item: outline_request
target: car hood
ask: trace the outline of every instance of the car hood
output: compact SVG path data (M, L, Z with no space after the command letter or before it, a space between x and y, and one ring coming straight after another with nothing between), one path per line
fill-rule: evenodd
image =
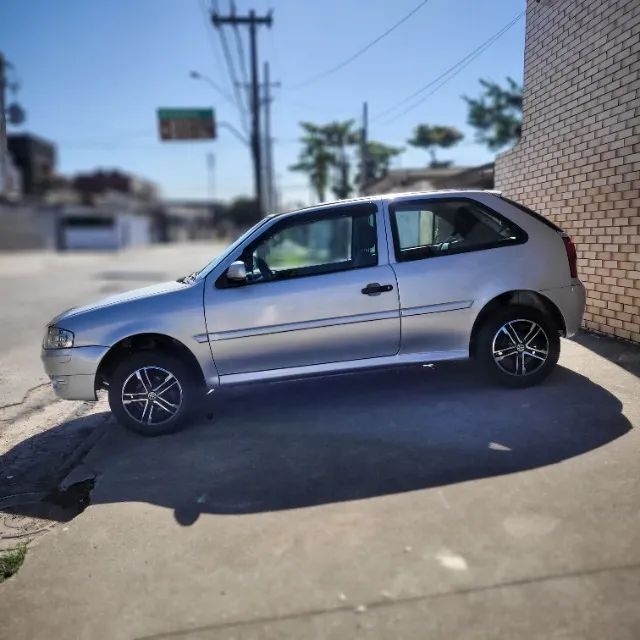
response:
M60 314L53 319L49 324L56 324L68 318L107 307L136 300L158 296L184 289L190 285L175 281L170 281L136 289L110 296L89 304L72 308Z

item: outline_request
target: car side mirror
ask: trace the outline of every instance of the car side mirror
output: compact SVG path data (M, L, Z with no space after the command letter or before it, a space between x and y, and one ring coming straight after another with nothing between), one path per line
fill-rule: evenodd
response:
M228 268L226 274L228 280L237 284L242 283L246 283L247 279L246 269L245 265L243 261L234 261Z

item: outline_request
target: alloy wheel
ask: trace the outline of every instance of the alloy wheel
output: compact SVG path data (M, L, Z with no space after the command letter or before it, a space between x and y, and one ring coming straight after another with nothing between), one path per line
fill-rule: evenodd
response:
M144 425L160 425L174 417L179 411L183 401L183 392L179 381L174 374L160 367L152 366L137 369L127 377L123 385L121 397L123 406L128 415L134 420Z
M525 319L517 319L508 321L500 327L493 338L492 347L492 353L495 364L507 374L515 376L526 376L532 374L543 366L549 355L549 339L542 326L533 320Z

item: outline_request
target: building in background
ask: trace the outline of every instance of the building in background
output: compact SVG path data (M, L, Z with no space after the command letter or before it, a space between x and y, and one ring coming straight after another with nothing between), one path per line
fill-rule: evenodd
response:
M162 203L165 234L164 241L170 242L190 240L205 239L227 235L224 223L226 209L221 202L211 200L201 201L179 200L166 200Z
M494 184L494 171L493 162L475 167L459 167L429 168L400 169L390 170L383 178L367 185L365 189L365 195L412 191L424 191L444 189L492 189Z
M67 205L61 208L58 218L59 223L58 230L59 237L58 248L67 250L90 249L105 249L116 250L128 247L148 245L153 241L152 217L145 212L141 212L117 202L104 202L99 206Z
M87 173L78 174L72 178L73 189L78 193L85 204L91 204L98 198L107 193L116 193L125 194L141 202L151 202L158 199L158 190L154 182L117 170L100 170Z
M588 291L585 325L589 329L640 342L640 2L636 0L528 0L525 54L524 113L521 141L515 148L499 156L496 161L496 189L540 212L569 233L578 246L579 274Z
M110 249L115 250L133 246L147 245L156 240L163 240L158 229L158 189L152 182L118 170L97 170L90 173L79 174L66 181L75 197L73 201L60 204L58 211L58 248L66 250L83 249ZM68 195L68 188L62 192Z
M17 157L22 158L22 171L25 182L25 198L0 203L0 250L48 249L65 250L88 249L105 249L114 250L169 240L165 233L166 212L159 199L158 190L153 182L116 170L110 171L99 170L70 177L54 175L52 145L33 144L35 136L28 136L28 140L14 143L19 151Z
M22 176L20 171L14 162L10 154L7 154L4 160L4 183L0 191L3 199L9 202L16 202L22 199Z
M56 162L56 149L53 143L32 134L26 133L22 134L12 134L8 136L8 148L13 164L20 171L21 191L24 196L36 198L42 197L50 188L54 179Z

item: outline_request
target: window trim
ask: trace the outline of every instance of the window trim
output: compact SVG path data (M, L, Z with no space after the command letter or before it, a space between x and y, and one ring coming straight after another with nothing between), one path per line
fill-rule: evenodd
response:
M258 236L242 247L238 254L227 264L215 283L215 288L222 289L268 284L279 282L286 282L298 279L326 275L354 270L379 266L380 262L379 224L378 215L379 209L375 201L364 201L326 208L309 210L284 216L281 220L277 220ZM238 283L230 282L226 277L226 272L230 264L236 260L241 260L243 255L248 251L252 251L262 242L286 228L300 224L311 224L319 221L360 216L374 216L374 222L376 230L376 261L372 264L342 268L330 269L313 273L306 273L276 280L272 280Z
M441 258L467 253L514 246L526 243L529 235L518 225L513 221L484 203L473 198L462 196L448 196L450 197L426 198L419 198L390 202L388 206L390 227L391 226L394 260L398 263ZM448 202L465 202L473 204L486 213L511 226L518 236L515 240L508 242L498 241L459 249L437 255L418 257L403 257L401 254L396 215L398 207L410 206L416 204L423 205L427 203L445 203Z

